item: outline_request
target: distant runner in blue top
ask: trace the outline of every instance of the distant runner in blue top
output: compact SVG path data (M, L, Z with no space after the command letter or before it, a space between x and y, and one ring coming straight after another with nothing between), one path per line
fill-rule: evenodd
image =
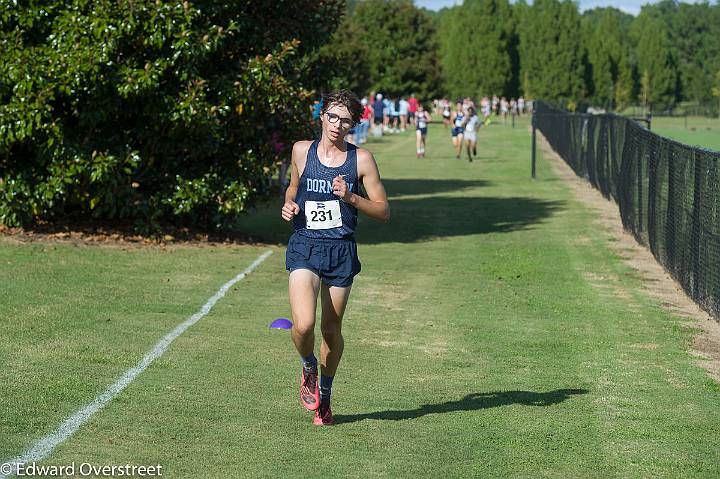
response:
M300 401L307 409L315 411L314 425L334 424L330 404L332 382L343 351L344 343L341 331L341 323L355 274L361 272L354 235L358 210L374 219L385 222L389 220L390 210L385 190L380 178L377 165L371 153L346 142L347 133L360 120L362 105L352 92L342 90L323 97L320 119L322 132L319 141L297 141L293 146L291 178L281 213L283 219L293 222L294 232L289 240L286 255L286 268L289 272L289 296L293 320L292 339L302 359ZM318 383L318 362L314 354L314 333L318 293L322 301L320 364L320 377ZM360 196L359 183L364 185L368 198Z
M461 150L463 145L464 127L464 123L465 117L463 109L463 105L461 101L457 101L456 104L456 109L451 116L451 120L453 128L451 132L453 145L456 151L456 158L460 159Z

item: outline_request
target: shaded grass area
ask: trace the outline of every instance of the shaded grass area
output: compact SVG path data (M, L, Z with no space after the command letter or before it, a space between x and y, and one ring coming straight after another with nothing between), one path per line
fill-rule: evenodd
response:
M448 133L440 125L431 127L426 159L415 159L412 134L396 135L368 145L376 155L390 198L394 218L382 225L360 218L358 240L363 272L356 280L344 322L345 354L335 381L333 406L338 426L316 429L296 397L299 363L286 332L266 328L271 319L289 314L282 247L254 273L240 283L113 402L59 448L46 463L163 464L166 477L713 477L719 474L720 399L718 389L687 351L692 331L642 292L638 279L606 245L610 239L541 160L536 181L530 181L528 129L495 124L479 131L479 161L455 160ZM3 370L2 384L12 384L10 397L1 397L0 454L12 457L101 390L173 326L195 312L220 285L246 267L264 248L234 247L120 251L104 248L61 248L39 254L40 245L0 245L0 265L13 261L14 267L2 270L4 282L14 284L10 302L0 306L9 327L0 331L0 351L9 366ZM290 229L279 220L279 202L262 206L244 220L248 234L279 245L286 241ZM44 309L42 335L27 332L36 322L36 308ZM105 355L102 363L82 357L84 338L90 338L90 358ZM39 351L52 349L44 336L54 337L56 352L45 358ZM54 287L47 295L37 293L48 283Z

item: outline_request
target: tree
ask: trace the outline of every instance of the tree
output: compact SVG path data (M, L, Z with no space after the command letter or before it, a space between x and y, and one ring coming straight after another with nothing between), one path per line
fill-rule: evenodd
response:
M630 55L629 40L627 36L627 30L633 17L613 8L602 8L586 12L583 17L583 30L588 32L586 42L589 62L591 69L591 83L589 87L593 99L596 104L612 108L616 106L622 107L629 102L633 87L632 70L629 60Z
M438 48L433 19L414 6L411 0L366 0L358 4L352 19L359 42L367 47L368 53L367 60L371 88L386 94L395 95L415 93L419 98L434 98L440 93L440 69L437 59Z
M454 97L472 96L477 97L494 94L511 96L515 94L517 82L513 69L513 57L515 46L512 10L507 0L466 0L464 4L443 20L443 32L444 39L441 57L444 69L446 90Z
M640 97L639 97L645 111L647 110L650 105L651 84L650 73L648 69L644 69L640 81L641 85L640 92Z
M333 35L332 40L317 51L315 62L317 75L309 80L309 85L317 92L328 90L348 89L361 96L371 89L371 72L369 62L369 50L367 45L361 42L357 23L350 17L346 16Z
M637 69L642 78L643 96L652 109L664 110L673 106L677 98L678 82L678 76L676 68L676 62L670 42L670 36L668 27L661 17L659 9L652 5L645 5L632 23L631 30L631 37L635 43L635 51L637 59Z
M577 101L585 95L583 52L583 43L580 25L580 17L575 4L567 0L562 2L555 0L536 0L523 20L519 33L520 70L524 80L524 93L531 97L559 102Z
M669 26L670 42L673 47L679 74L680 98L699 102L711 100L710 89L713 82L713 74L720 65L720 7L702 3L695 4L681 3L668 5L665 11L665 21Z
M720 71L719 69L716 73L712 89L711 90L712 96L718 99L718 111L720 111Z
M633 67L630 62L630 53L628 48L619 58L617 66L618 75L615 83L614 102L615 102L614 106L617 111L621 111L627 107L631 102L633 97L634 85Z
M0 224L19 225L71 215L132 224L144 231L154 230L161 221L205 226L228 225L254 200L268 193L268 180L294 140L307 135L308 79L315 75L312 53L329 39L343 14L343 1L279 0L258 8L251 2L192 2L50 0L42 2L18 2L0 12Z

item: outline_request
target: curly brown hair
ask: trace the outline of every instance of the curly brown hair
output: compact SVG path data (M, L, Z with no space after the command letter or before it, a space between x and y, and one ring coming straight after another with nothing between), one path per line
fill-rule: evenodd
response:
M322 106L321 111L324 115L333 104L338 104L346 107L351 115L353 123L359 123L362 113L363 107L356 94L349 90L344 89L328 93L322 95Z

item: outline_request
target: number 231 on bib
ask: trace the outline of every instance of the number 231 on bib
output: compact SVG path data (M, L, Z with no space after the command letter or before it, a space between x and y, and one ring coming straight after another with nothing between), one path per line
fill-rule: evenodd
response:
M342 226L342 219L340 209L339 200L332 200L323 202L313 201L306 201L305 205L306 225L307 229L313 229L313 230L334 228Z

